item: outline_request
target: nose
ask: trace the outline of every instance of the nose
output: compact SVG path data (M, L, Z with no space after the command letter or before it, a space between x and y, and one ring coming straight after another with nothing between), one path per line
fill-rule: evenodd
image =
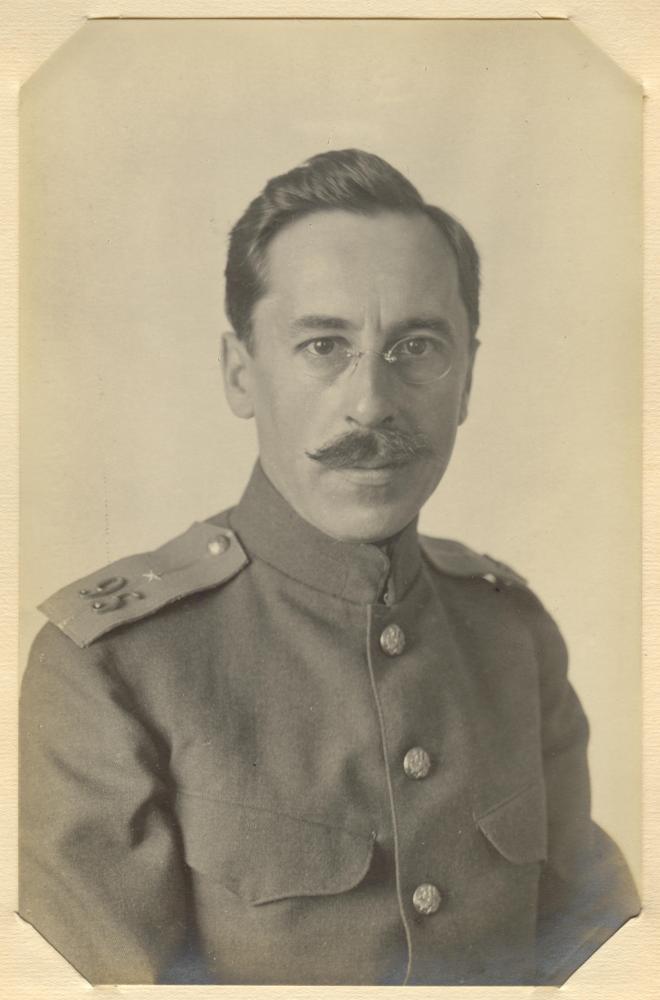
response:
M399 381L389 365L382 357L374 352L365 352L356 359L343 380L345 415L348 421L366 427L374 427L393 422L396 410L397 388L394 383Z

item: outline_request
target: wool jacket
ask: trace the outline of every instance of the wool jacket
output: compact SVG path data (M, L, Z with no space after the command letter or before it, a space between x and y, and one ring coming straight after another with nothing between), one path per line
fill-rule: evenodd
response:
M566 647L552 619L516 573L457 544L419 537L414 522L386 547L335 542L299 518L257 467L240 503L154 553L124 560L58 594L43 607L53 619L36 639L22 687L20 913L92 983L208 982L285 984L445 984L560 983L640 906L624 860L610 838L590 820L586 718L568 681Z

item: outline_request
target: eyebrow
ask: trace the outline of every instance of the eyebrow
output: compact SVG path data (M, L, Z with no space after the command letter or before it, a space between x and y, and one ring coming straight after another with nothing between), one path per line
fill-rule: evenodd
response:
M394 324L390 327L388 332L391 337L398 339L415 330L426 330L444 335L450 335L453 331L453 327L445 318L436 316L417 316L406 319Z
M321 314L308 314L295 319L290 326L290 333L295 334L304 331L343 331L355 329L355 326L347 320L336 316Z
M449 336L453 331L452 325L443 317L433 316L414 316L400 321L392 325L388 330L388 338L398 339L415 330L427 330ZM323 314L308 314L295 319L289 328L292 335L305 331L318 331L322 332L335 331L348 331L356 329L356 325L341 317Z

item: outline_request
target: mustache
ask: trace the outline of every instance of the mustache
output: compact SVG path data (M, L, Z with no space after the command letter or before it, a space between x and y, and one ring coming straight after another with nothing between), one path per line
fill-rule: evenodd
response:
M427 435L420 432L408 432L394 429L382 428L365 431L354 431L341 435L315 451L306 453L309 458L319 462L332 469L341 469L348 468L365 461L381 460L387 464L402 464L416 457L430 457L434 453Z

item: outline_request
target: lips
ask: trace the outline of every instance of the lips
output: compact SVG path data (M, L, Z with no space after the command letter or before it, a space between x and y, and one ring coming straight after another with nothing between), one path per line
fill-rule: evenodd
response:
M385 470L398 468L408 463L409 459L397 459L399 460L385 459L385 460L376 458L372 460L361 460L345 467L352 470Z
M390 486L401 477L401 465L388 464L368 467L360 466L347 466L340 469L331 470L333 474L354 487L371 489L375 488L382 489Z

